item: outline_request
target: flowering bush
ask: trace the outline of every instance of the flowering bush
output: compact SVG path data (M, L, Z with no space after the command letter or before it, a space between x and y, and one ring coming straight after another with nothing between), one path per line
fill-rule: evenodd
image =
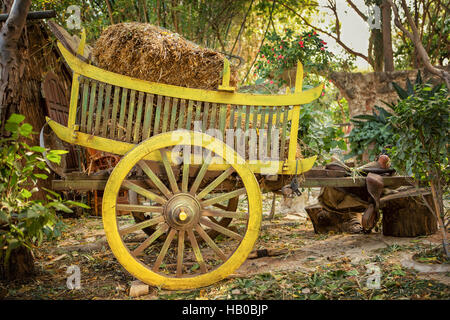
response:
M256 69L255 76L258 75L260 79L265 79L270 78L270 84L280 86L286 83L280 76L286 71L296 66L299 60L302 62L305 72L310 72L318 74L325 74L330 67L330 64L334 55L327 50L327 43L320 38L317 33L313 30L297 35L291 29L287 29L283 35L279 35L274 32L268 35L267 39L269 42L261 47L259 54L259 58L256 64Z

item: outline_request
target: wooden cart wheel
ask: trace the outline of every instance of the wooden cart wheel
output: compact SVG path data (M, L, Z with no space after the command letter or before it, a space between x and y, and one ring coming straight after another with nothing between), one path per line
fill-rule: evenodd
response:
M224 207L220 206L226 211L230 211L235 212L237 209L239 201L239 197L236 197L228 200L227 206ZM233 219L226 217L219 217L215 218L210 216L210 219L214 219L216 223L223 227L228 227ZM144 212L132 212L132 215L136 223L139 223L150 219L150 217L146 217ZM130 190L128 194L129 204L139 204L138 202L137 193L131 190ZM148 236L152 235L155 231L155 226L150 226L142 229ZM213 229L210 229L206 231L209 236L213 239L217 237L220 233Z
M111 173L105 188L103 200L103 223L108 242L113 253L124 268L137 278L148 284L169 289L191 289L206 286L221 280L236 270L246 259L257 239L261 223L262 211L261 193L256 178L243 159L230 147L208 135L197 132L170 132L155 136L141 143L125 155ZM152 218L139 223L123 226L118 223L116 210L148 212L152 213ZM212 206L245 194L248 196L248 213L231 212ZM131 190L151 201L148 205L126 205L117 203L117 196L121 188ZM210 165L218 159L222 159L228 168L210 183L203 187L202 181ZM238 175L244 187L230 192L217 194L213 191L234 172ZM138 165L160 192L149 191L140 181L128 179L130 172ZM160 157L170 189L156 176L145 159L156 156ZM189 184L189 168L195 148L200 149L206 155L200 165L194 181ZM149 226L156 226L155 231L143 241L131 243L125 240L131 235ZM182 172L178 176L182 183L179 187L169 159L183 159ZM231 218L235 227L233 231L212 221L207 217L222 218ZM219 240L214 240L205 232L207 228L214 230L225 236ZM189 150L175 151L174 147L180 145L194 147ZM166 235L164 242L154 241L164 234ZM205 242L198 242L196 237L201 237Z

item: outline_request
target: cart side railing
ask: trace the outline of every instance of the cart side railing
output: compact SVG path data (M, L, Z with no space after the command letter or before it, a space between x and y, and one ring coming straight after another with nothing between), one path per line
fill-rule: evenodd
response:
M86 63L70 53L62 44L58 42L58 47L67 63L73 72L70 106L67 127L48 121L60 138L69 142L116 154L125 154L135 145L156 134L182 129L206 132L228 143L243 143L244 149L237 151L248 161L253 162L253 169L259 171L261 164L261 154L267 160L278 165L278 173L290 174L297 168L297 172L308 171L312 166L316 157L302 160L299 166L296 160L300 105L308 103L318 98L322 90L322 86L302 92L303 67L299 62L297 69L295 92L282 95L268 95L237 93L229 85L229 63L224 63L223 81L218 91L203 90L150 82L110 72ZM258 146L259 154L255 155L254 148L247 147L252 143Z

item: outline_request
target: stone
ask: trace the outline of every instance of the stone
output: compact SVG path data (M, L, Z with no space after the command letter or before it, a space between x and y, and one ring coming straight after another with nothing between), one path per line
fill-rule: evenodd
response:
M137 297L149 294L149 285L148 285L144 283L139 280L136 280L131 283L130 291L129 293L130 297Z

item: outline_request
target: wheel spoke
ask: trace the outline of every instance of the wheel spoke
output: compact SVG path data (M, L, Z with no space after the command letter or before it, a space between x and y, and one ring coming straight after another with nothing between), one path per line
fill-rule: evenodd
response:
M144 160L142 160L138 162L138 164L145 173L160 191L168 198L169 198L173 195L170 191L155 174Z
M202 217L201 219L200 217L200 223L223 234L240 241L244 238L243 237L237 233L234 232L211 221L210 220L205 218L206 217Z
M167 202L167 200L145 189L130 181L126 180L122 181L122 186L139 194L149 199L159 203L163 205Z
M172 228L169 232L169 233L157 258L154 265L153 269L155 272L158 271L161 264L163 260L167 253L169 247L175 235L176 231L176 230Z
M191 194L195 194L196 193L205 174L206 173L210 163L212 159L212 152L209 152L199 171L195 180L191 188L190 192Z
M145 249L159 237L167 231L169 227L167 224L165 224L161 226L149 237L139 246L131 253L135 256L136 256L140 255Z
M227 170L226 170L220 175L204 189L197 195L197 197L199 200L203 198L212 191L218 186L225 180L235 171L233 167L230 166Z
M189 170L189 166L191 158L191 154L190 152L186 152L186 146L183 152L183 163L182 182L182 192L188 193Z
M228 200L237 196L239 196L246 193L246 189L244 188L240 188L242 189L235 190L231 192L223 194L222 194L219 196L209 199L203 201L202 203L204 207L211 205L227 200Z
M177 266L176 277L181 277L182 275L183 258L184 252L185 230L180 230L178 234L178 240L177 259Z
M226 211L209 209L205 209L201 211L203 216L214 217L221 217L237 219L248 219L248 214L246 213L234 212L230 211Z
M223 262L227 261L227 257L223 252L216 244L208 235L202 227L198 224L196 226L196 230L205 241L216 253Z
M117 204L116 206L116 210L126 211L145 212L162 213L163 211L163 207L155 206L138 205L134 204Z
M158 216L158 217L151 219L146 220L142 222L136 224L132 226L124 228L119 230L119 234L122 235L128 234L135 231L144 229L145 228L159 223L164 221L164 217L162 216Z
M160 150L160 152L163 164L165 168L169 182L174 193L178 193L179 191L178 185L177 184L176 179L169 161L167 155L167 151L165 150Z
M197 241L193 232L192 229L188 229L187 231L194 253L195 256L198 263L199 263L200 269L202 273L206 273L207 271L206 265L204 261L199 247Z

